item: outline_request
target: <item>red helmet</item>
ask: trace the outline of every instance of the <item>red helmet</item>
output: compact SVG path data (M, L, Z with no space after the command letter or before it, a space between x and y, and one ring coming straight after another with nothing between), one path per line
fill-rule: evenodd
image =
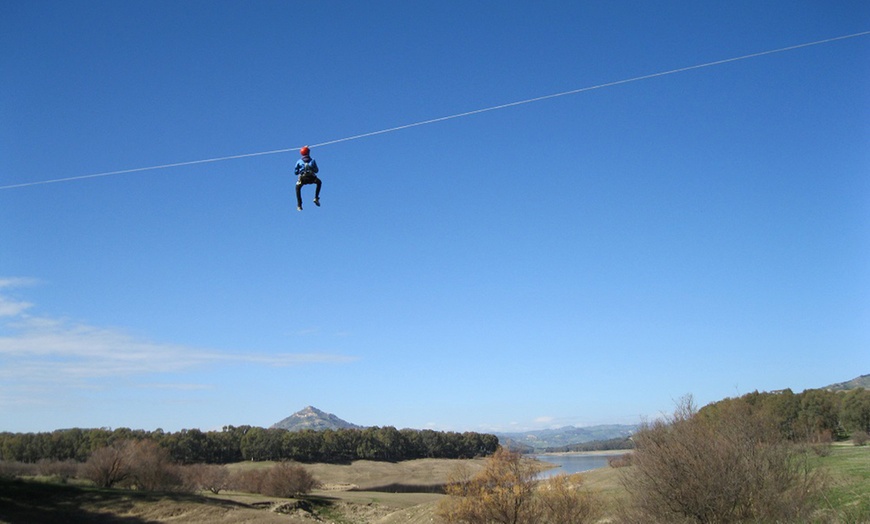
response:
M308 146L304 146L300 149L300 153L303 157L304 156L308 155L310 151Z

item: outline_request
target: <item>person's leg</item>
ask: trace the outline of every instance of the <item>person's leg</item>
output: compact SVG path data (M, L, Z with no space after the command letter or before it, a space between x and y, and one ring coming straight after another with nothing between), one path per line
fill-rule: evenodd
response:
M302 210L302 203L301 190L302 184L299 180L296 184L295 188L297 201L297 208L298 210Z
M315 182L316 186L314 202L319 208L320 204L319 197L321 189L322 181L318 178L317 177Z

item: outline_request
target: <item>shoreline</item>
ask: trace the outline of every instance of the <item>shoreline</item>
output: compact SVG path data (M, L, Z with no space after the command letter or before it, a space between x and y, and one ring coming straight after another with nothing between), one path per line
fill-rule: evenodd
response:
M610 456L608 455L616 456L623 455L635 451L632 449L624 449L620 450L606 450L584 451L554 452L541 452L531 453L535 456L564 456L568 455L589 456Z

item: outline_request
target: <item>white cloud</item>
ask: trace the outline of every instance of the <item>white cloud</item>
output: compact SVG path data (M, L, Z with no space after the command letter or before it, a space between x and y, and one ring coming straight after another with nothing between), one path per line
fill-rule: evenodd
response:
M0 317L10 317L19 315L32 306L32 304L26 302L11 300L0 296Z
M135 386L142 389L155 389L168 390L187 391L208 390L213 389L213 385L203 384L177 383L144 383Z
M0 289L6 288L25 287L33 286L39 284L41 281L37 279L28 277L0 277Z
M31 303L13 299L0 294L0 317L12 317L17 316L33 306ZM7 288L25 287L37 284L39 282L34 279L18 277L8 277L6 278L0 278L0 290Z
M323 353L290 353L224 352L169 343L156 342L132 336L120 329L99 327L58 318L31 315L25 312L35 306L26 302L11 300L0 294L0 342L0 379L7 387L14 384L18 390L38 384L83 388L96 387L100 379L177 373L216 364L253 365L275 367L311 364L330 364L352 362L355 358L342 355ZM27 285L35 280L0 278L0 293L5 288Z

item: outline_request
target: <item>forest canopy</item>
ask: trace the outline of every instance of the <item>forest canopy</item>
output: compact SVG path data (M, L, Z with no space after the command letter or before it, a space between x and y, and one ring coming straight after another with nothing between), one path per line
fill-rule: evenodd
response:
M440 432L429 430L397 429L393 427L373 427L361 429L315 430L292 431L248 426L225 426L222 430L204 432L197 429L186 429L176 432L133 430L127 428L67 429L38 433L0 433L0 460L32 463L41 460L68 460L85 461L93 451L124 440L149 440L168 450L172 459L181 464L224 464L243 461L291 460L306 463L348 463L356 460L399 461L423 458L469 458L491 455L500 445L495 435L472 432Z

